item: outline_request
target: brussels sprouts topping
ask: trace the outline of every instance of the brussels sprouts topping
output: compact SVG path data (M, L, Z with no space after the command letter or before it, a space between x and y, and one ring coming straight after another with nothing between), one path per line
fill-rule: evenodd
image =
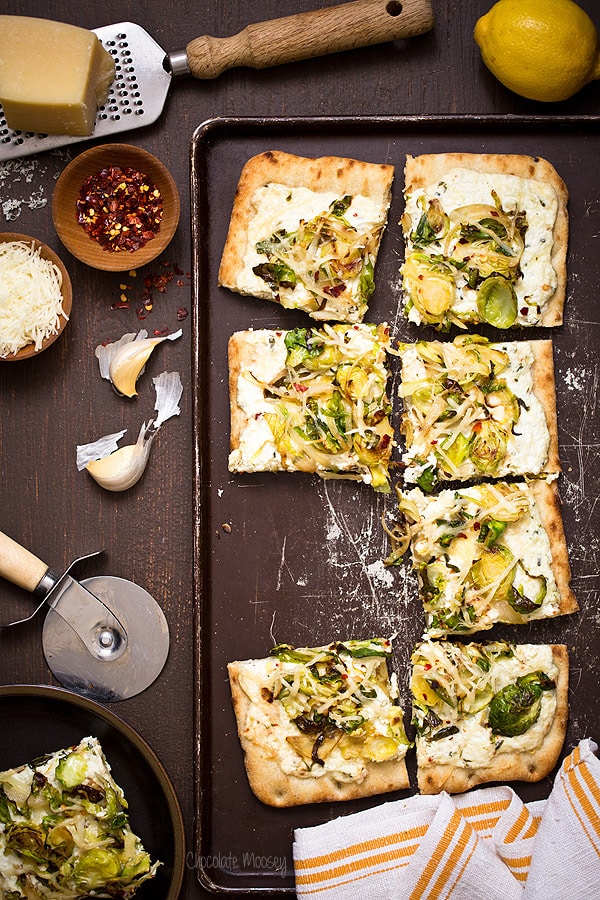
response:
M314 765L323 766L328 755L337 747L350 757L358 754L375 761L396 757L408 744L402 720L402 711L396 704L396 696L391 691L386 662L392 653L390 640L376 638L333 643L322 648L296 648L288 644L277 644L270 653L283 665L275 670L271 691L273 699L279 702L300 734L287 736L287 741L302 758L309 769Z
M506 329L513 326L517 317L517 297L513 286L507 279L501 276L490 276L481 283L477 293L477 307L482 320L500 329Z
M525 213L517 210L505 210L496 194L492 193L493 204L475 203L453 209L444 209L443 200L436 198L426 201L422 195L417 201L421 211L416 227L412 228L411 213L403 217L403 227L407 240L407 252L402 272L407 314L414 308L418 313L416 321L432 324L439 330L448 330L453 324L464 328L467 323L486 322L498 328L510 328L515 324L518 314L518 303L514 285L522 278L521 264L524 248L524 240L528 225Z
M309 220L301 219L295 231L278 230L269 237L256 243L255 248L258 254L266 256L267 260L254 266L252 272L270 287L276 298L285 306L299 306L311 312L320 312L333 300L341 299L336 308L345 306L349 321L361 321L374 289L374 265L383 225L355 227L345 216L352 203L352 195L347 195L332 202L327 210ZM294 299L300 285L309 295L309 300ZM290 292L283 296L280 291Z
M268 382L257 382L264 391L264 411L260 413L268 425L283 468L291 467L308 472L317 471L325 477L335 477L338 473L368 482L378 492L389 492L389 463L392 451L393 430L389 417L391 406L386 392L388 373L385 363L389 334L385 325L337 325L320 328L296 328L285 333L284 341L287 352L285 370Z

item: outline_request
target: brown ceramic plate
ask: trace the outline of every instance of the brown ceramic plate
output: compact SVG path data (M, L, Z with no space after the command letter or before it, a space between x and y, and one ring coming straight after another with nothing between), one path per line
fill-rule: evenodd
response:
M93 147L77 156L62 172L55 186L52 203L52 213L55 228L60 239L67 249L79 260L95 268L106 271L126 271L149 263L162 253L174 236L180 217L180 202L178 190L173 178L164 164L149 152L128 144L105 144ZM160 191L163 202L163 214L159 230L155 236L136 251L115 251L104 249L101 244L89 236L77 219L76 204L82 184L90 176L111 165L123 168L132 168L146 175Z
M48 686L13 685L0 687L0 716L7 739L0 742L0 770L16 767L43 755L78 743L83 737L94 736L100 741L116 781L122 788L129 805L131 829L139 836L152 859L162 861L155 878L141 886L136 896L140 900L176 900L179 894L185 869L184 827L178 801L168 776L149 745L125 722L106 708L88 699L65 690Z
M62 333L70 316L72 307L72 284L68 273L62 261L52 249L36 238L18 233L7 232L0 234L0 243L24 241L29 245L33 244L36 249L40 248L40 253L43 258L54 263L61 273L62 282L63 307L65 315L60 317L58 330L53 334L49 335L43 342L40 348L36 351L34 343L30 342L24 346L16 353L5 356L0 356L0 361L13 361L26 359L39 354L53 344Z

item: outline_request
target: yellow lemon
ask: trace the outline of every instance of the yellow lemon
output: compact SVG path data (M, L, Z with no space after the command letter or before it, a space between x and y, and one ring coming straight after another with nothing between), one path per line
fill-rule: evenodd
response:
M526 98L548 102L565 100L579 91L585 84L600 77L600 55L597 32L593 20L572 0L498 0L490 10L475 23L474 37L486 66L507 88Z

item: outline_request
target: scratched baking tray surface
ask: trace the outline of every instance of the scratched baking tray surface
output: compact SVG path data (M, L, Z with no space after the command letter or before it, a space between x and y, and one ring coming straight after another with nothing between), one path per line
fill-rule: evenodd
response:
M195 269L194 344L196 472L195 606L197 614L196 703L196 829L194 865L198 879L213 892L294 893L292 846L294 828L313 825L405 795L390 794L352 802L274 809L259 803L248 787L230 699L226 668L229 660L265 656L274 642L319 646L332 640L396 634L394 662L408 722L408 660L412 646L421 635L423 619L409 565L386 570L382 561L390 549L381 525L382 512L394 513L394 494L383 498L366 486L297 474L230 475L226 467L229 448L229 405L226 350L230 333L249 328L286 328L313 323L303 314L217 288L217 272L241 166L254 154L274 148L311 157L330 154L393 164L396 170L392 206L376 270L376 291L371 301L368 321L387 321L398 339L436 338L435 332L408 326L399 313L399 266L404 252L400 225L405 154L457 151L542 155L552 162L569 187L570 234L565 325L552 331L537 329L513 337L553 337L562 474L559 483L575 592L582 610L577 615L521 627L500 626L480 638L507 638L524 642L565 642L571 653L570 721L565 752L585 736L599 738L600 616L596 607L600 583L600 516L597 508L600 471L600 120L594 118L418 117L361 119L215 119L201 125L194 134L191 151L192 223ZM511 785L526 801L548 796L551 778L536 785ZM397 363L394 359L391 392L398 425ZM506 334L480 328L479 332L497 340ZM413 755L408 764L415 785Z

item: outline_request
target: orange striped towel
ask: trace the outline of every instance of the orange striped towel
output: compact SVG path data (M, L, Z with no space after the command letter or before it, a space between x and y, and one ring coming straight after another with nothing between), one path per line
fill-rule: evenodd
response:
M600 763L594 755L597 746L585 739L563 763L549 800L524 804L509 786L483 788L461 795L416 796L392 802L314 827L295 830L294 859L297 897L330 900L463 900L562 900L566 897L587 898L600 897Z

